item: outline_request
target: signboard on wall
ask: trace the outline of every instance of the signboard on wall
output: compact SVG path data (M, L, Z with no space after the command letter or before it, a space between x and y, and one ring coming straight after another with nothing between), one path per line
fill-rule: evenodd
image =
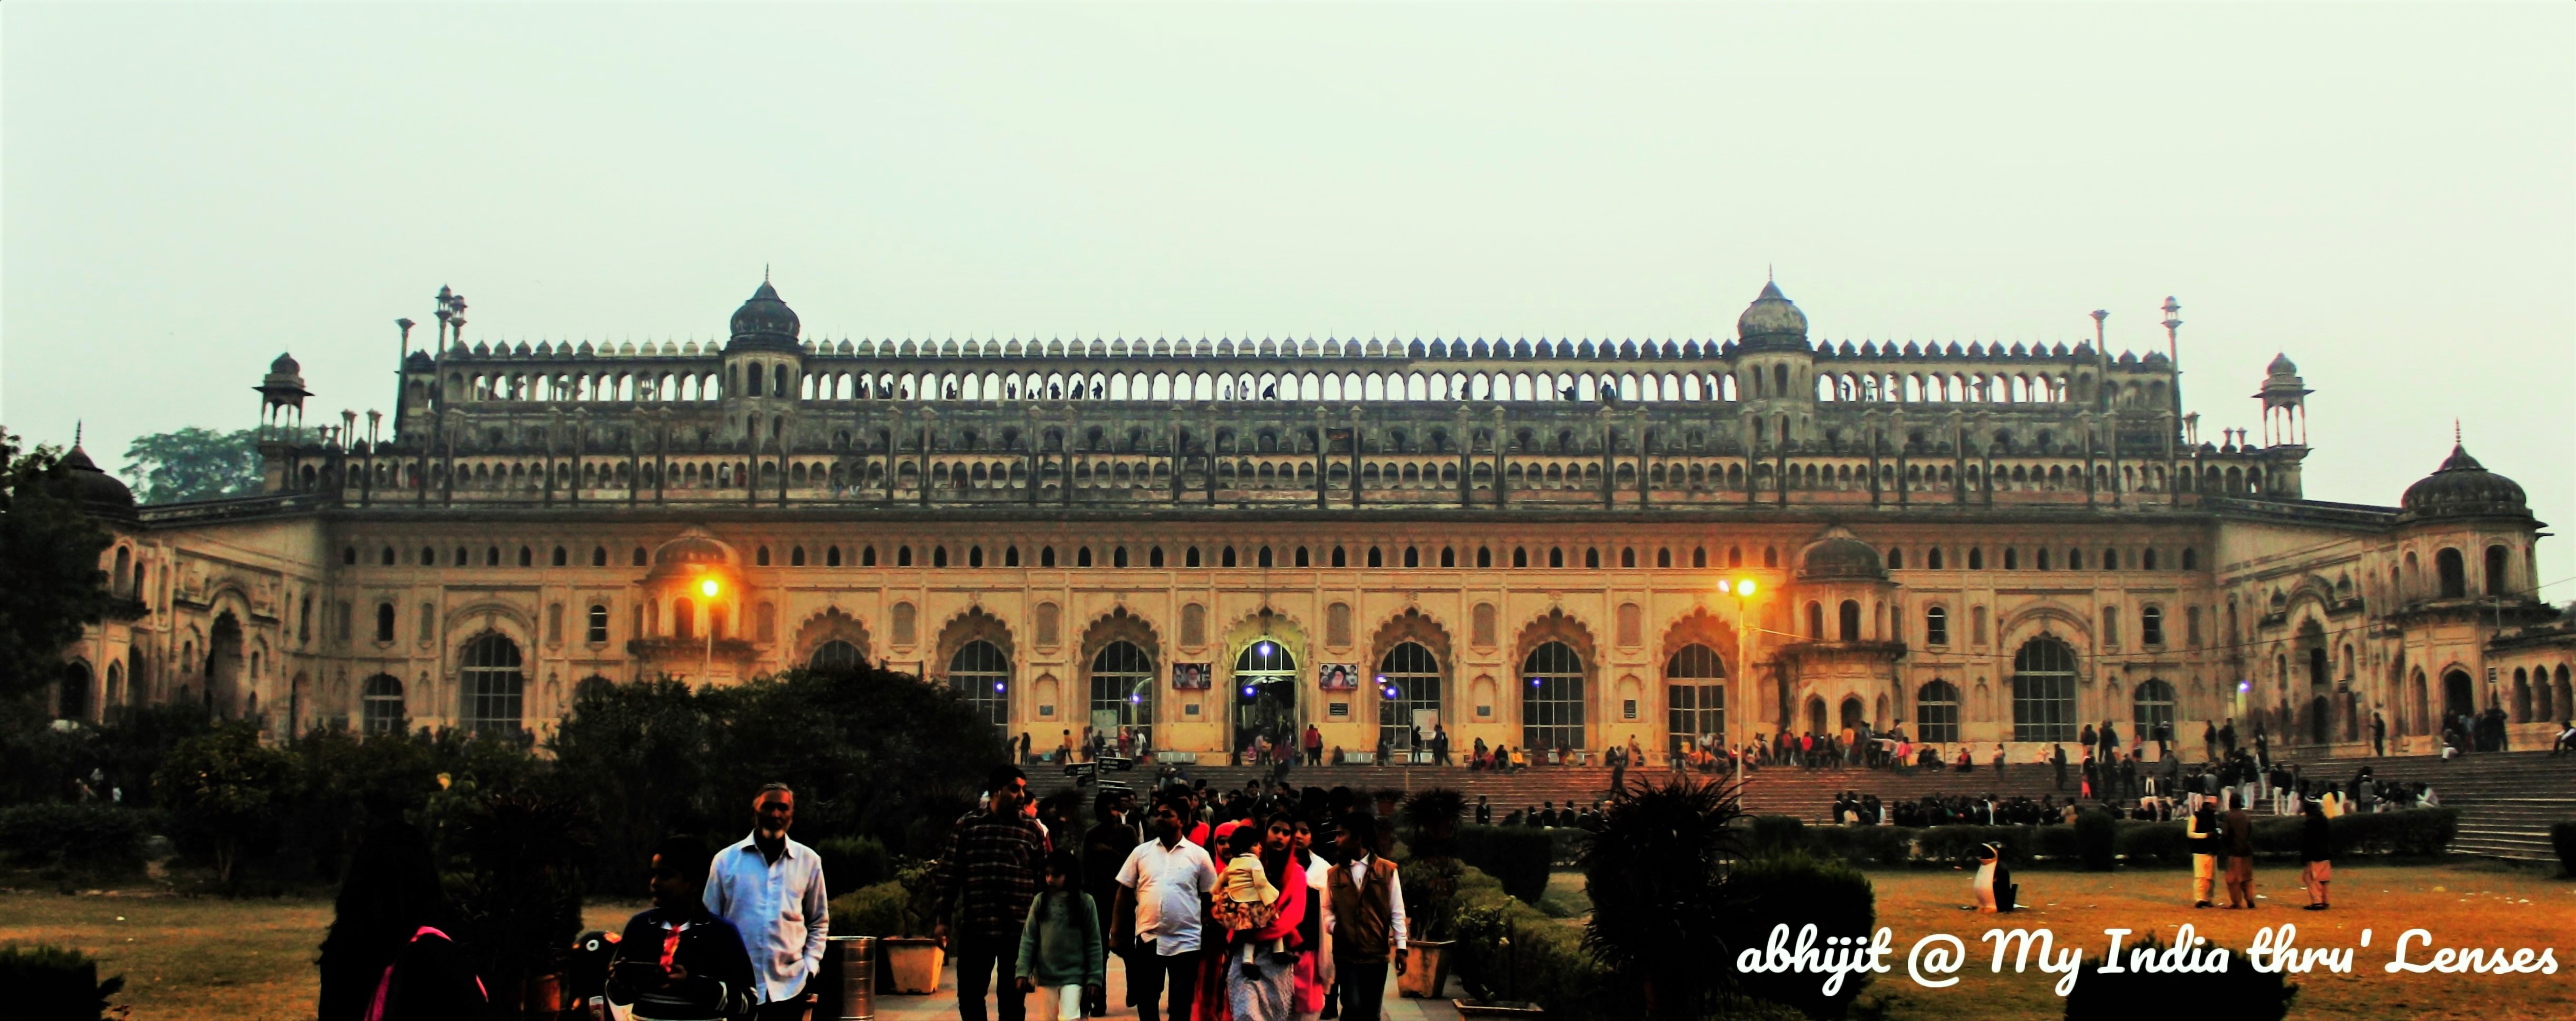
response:
M1177 690L1206 690L1212 687L1212 664L1205 662L1188 663L1176 662L1172 664L1172 687Z
M1353 691L1359 687L1359 671L1356 664L1322 664L1318 666L1319 687L1326 691Z

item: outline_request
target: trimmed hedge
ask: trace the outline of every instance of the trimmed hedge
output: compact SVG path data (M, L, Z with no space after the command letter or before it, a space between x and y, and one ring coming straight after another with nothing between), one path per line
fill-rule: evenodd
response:
M885 937L906 936L904 910L909 896L899 882L890 880L856 889L832 898L828 908L832 934L836 935Z
M1526 827L1460 825L1456 831L1457 859L1493 878L1504 892L1534 905L1542 898L1558 855L1558 832L1579 832Z
M1602 995L1606 974L1584 945L1583 929L1546 916L1511 894L1493 877L1471 866L1461 869L1456 888L1455 937L1447 952L1447 967L1478 999L1526 1001L1540 1004L1551 1018L1589 1019L1605 1016ZM1461 827L1462 846L1468 829L1494 829L1490 827Z
M2085 846L2086 825L1945 826L1922 828L1883 826L1804 827L1787 817L1756 817L1752 822L1751 854L1766 854L1795 849L1860 865L1893 866L1915 863L1966 865L1976 862L1983 844L1999 844L2008 867L2023 869L2037 863L2107 867L2098 857L2107 845ZM2330 837L2335 858L2381 855L2424 857L2443 855L2459 832L2457 809L2428 808L2380 813L2349 814L2329 820ZM2097 838L2108 832L2107 850L2130 866L2188 865L2189 853L2182 823L2108 819L2110 827L2089 830ZM2254 842L2258 856L2296 857L2305 820L2267 815L2255 817ZM2576 845L2576 836L2558 836L2563 861Z
M1786 924L1793 938L1808 923L1827 936L1872 932L1875 922L1874 891L1865 874L1843 862L1796 852L1735 862L1727 877L1728 885L1744 884L1739 902L1745 913L1724 925L1726 945L1739 951L1765 946L1775 926ZM1869 980L1866 972L1848 976L1833 997L1823 995L1818 977L1801 973L1738 974L1736 984L1747 997L1788 1005L1813 1018L1842 1018Z
M2088 871L2110 871L2116 868L2117 819L2109 812L2098 808L2080 811L2074 825L2078 855L2084 869Z
M142 844L155 820L148 811L103 804L34 803L0 808L0 852L16 864L39 868L61 866L93 872L121 873L139 870L142 865Z
M8 989L13 1016L46 1021L91 1021L107 1017L109 999L123 988L122 976L99 982L95 960L77 949L41 945L23 948L13 945L0 949L0 988Z

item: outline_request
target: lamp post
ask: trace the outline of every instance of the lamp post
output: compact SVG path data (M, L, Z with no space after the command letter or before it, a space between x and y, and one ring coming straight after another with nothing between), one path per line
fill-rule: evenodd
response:
M707 601L706 606L708 618L705 633L705 660L702 669L702 676L708 684L712 684L712 660L713 626L716 620L715 600L721 591L720 583L714 577L707 577L700 582L699 589Z
M1751 680L1749 603L1757 590L1757 583L1751 577L1719 581L1719 590L1735 597L1737 608L1737 668L1748 689ZM1730 750L1734 765L1734 782L1740 793L1743 780L1743 753L1740 747Z

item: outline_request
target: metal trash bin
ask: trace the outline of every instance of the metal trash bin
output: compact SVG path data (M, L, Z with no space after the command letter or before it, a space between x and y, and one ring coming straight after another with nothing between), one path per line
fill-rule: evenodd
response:
M818 1004L817 1018L838 1021L874 1021L876 1016L873 1002L877 976L878 938L863 936L829 936L825 959L826 982L820 991L825 1002Z

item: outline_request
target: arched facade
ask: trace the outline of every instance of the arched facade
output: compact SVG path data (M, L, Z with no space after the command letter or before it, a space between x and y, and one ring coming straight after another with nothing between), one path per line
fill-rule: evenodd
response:
M2539 531L2518 487L2458 451L2394 506L2310 505L2301 498L2305 444L2203 441L2177 413L2171 363L2072 346L1843 344L1810 336L1804 313L1773 287L1744 309L1734 336L1675 342L1241 339L902 342L803 336L771 290L731 342L497 345L443 335L400 367L400 404L384 439L265 444L267 493L225 509L100 507L112 535L98 569L134 605L87 629L62 658L91 665L88 707L190 701L286 735L330 719L363 726L373 678L395 679L410 723L439 727L491 718L469 694L462 650L487 630L521 651L520 727L550 728L572 677L729 684L817 662L866 662L953 682L961 653L980 640L1007 659L1003 726L1042 738L1089 727L1095 662L1118 641L1119 720L1175 754L1231 755L1231 674L1261 613L1300 665L1294 711L1332 746L1368 752L1391 724L1382 689L1326 690L1312 672L1332 663L1419 681L1392 718L1436 719L1458 745L1545 741L1596 750L1638 733L1651 754L1707 720L1702 689L1722 689L1728 744L1814 727L1955 728L1958 741L2016 743L2018 655L2046 632L2075 663L2072 720L2136 720L2161 682L2178 723L2270 720L2281 740L2361 742L2373 714L2390 719L2395 754L2430 753L2445 708L2502 706L2525 747L2560 713L2576 634L2532 588ZM282 360L262 398L290 420L303 392L299 368ZM1725 667L1721 685L1681 673L1675 655L1696 644ZM2283 358L2262 383L2276 401L2306 390ZM587 423L582 443L535 428L559 415ZM1175 686L1174 665L1207 664L1208 687Z

